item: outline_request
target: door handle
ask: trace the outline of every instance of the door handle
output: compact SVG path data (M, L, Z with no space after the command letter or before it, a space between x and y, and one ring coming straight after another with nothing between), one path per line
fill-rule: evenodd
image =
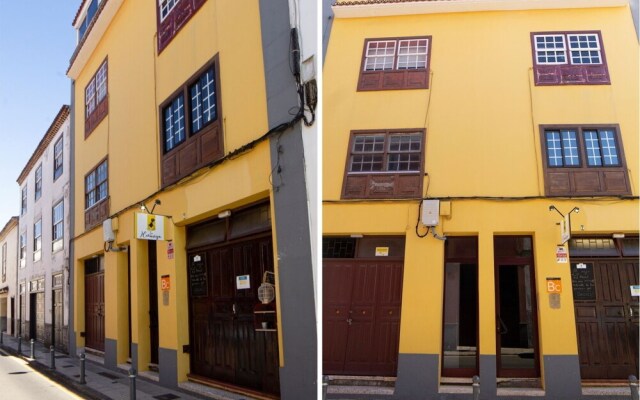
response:
M233 315L236 315L236 306L235 302L232 306L232 311Z
M498 325L497 331L502 335L504 335L508 333L508 328L500 316L498 316L499 322L499 327Z

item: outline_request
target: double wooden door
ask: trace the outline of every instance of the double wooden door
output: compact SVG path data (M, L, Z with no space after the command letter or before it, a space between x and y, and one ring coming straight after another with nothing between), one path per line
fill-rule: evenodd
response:
M574 299L581 373L582 379L626 379L631 375L636 375L638 370L639 305L638 298L631 295L631 285L638 285L638 259L631 259L571 260L572 275L574 287Z
M325 260L323 264L323 374L396 376L397 368L402 291L403 261L389 261L349 259Z
M104 351L105 330L104 329L104 313L105 309L104 300L104 272L100 272L85 276L85 346L95 350Z
M275 394L279 394L279 357L277 335L277 331L256 331L254 324L254 307L260 302L257 293L265 271L274 272L271 235L207 249L189 252L191 363L191 373L199 376L262 392Z

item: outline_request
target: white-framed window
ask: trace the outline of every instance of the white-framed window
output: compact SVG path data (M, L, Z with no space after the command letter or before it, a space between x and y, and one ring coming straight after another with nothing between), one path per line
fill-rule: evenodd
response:
M21 215L23 215L26 213L27 209L27 187L26 185L22 188L21 195L22 193L21 202Z
M413 69L422 69L426 68L427 62L428 39L423 39L399 40L397 63L396 67L398 70Z
M54 169L53 175L54 181L62 174L63 170L63 137L61 137L54 143L54 166L53 171Z
M104 118L108 113L108 61L106 58L100 65L95 73L87 84L85 91L85 137L87 137L93 130Z
M364 66L364 71L378 71L401 70L426 69L428 56L429 38L423 38L400 39L388 40L373 40L367 41L366 46Z
M19 241L19 253L20 267L22 268L26 266L26 251L27 239L26 232L24 232L20 234Z
M217 118L216 105L216 85L213 67L205 71L193 85L189 89L191 100L190 104L191 116L191 134L196 133L209 123Z
M2 269L1 273L2 277L2 282L6 282L7 259L7 244L5 241L2 246Z
M365 58L364 69L366 71L374 71L393 70L394 62L396 51L396 40L385 40L383 41L371 41L367 43Z
M42 193L42 164L41 164L36 168L35 175L35 199L36 201L41 197Z
M85 208L88 209L103 200L107 198L108 194L108 168L107 160L105 160L93 170L85 177Z
M57 251L63 248L64 223L64 204L62 200L53 206L52 213L52 251Z
M555 33L553 34L535 34L533 38L535 49L535 60L537 65L562 65L566 64L577 65L592 65L603 64L602 49L598 33Z
M34 245L33 243L34 249L33 260L38 262L41 258L42 240L42 222L40 218L34 225Z
M186 139L185 122L184 97L182 93L169 104L163 109L164 119L164 145L165 153L171 150Z
M420 132L382 133L355 134L353 138L348 173L357 173L386 172L394 173L405 172L413 173L420 172L422 161L422 146L423 134Z
M104 62L97 71L95 80L96 82L96 103L100 103L106 96L107 92L107 64L108 63Z
M160 14L161 23L163 21L175 7L179 2L181 0L159 0Z
M94 110L96 105L95 92L95 81L93 78L89 83L85 91L85 97L86 117L88 118Z

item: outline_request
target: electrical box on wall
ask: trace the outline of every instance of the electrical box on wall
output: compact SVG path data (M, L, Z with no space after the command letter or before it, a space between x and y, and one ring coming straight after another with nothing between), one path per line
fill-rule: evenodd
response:
M112 242L115 240L115 236L114 231L112 225L112 220L109 218L103 222L103 236L104 242Z
M432 227L438 225L439 217L439 200L422 200L422 208L421 221L424 226Z

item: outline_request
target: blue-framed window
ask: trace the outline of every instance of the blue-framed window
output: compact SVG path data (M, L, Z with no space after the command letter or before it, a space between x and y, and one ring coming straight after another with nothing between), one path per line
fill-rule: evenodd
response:
M217 118L216 99L216 87L215 76L213 66L203 73L195 83L189 88L190 100L191 122L191 133L196 133L209 123L213 121Z
M163 109L164 123L163 130L164 146L165 152L168 152L184 141L186 137L185 122L184 97L181 93L168 105Z

